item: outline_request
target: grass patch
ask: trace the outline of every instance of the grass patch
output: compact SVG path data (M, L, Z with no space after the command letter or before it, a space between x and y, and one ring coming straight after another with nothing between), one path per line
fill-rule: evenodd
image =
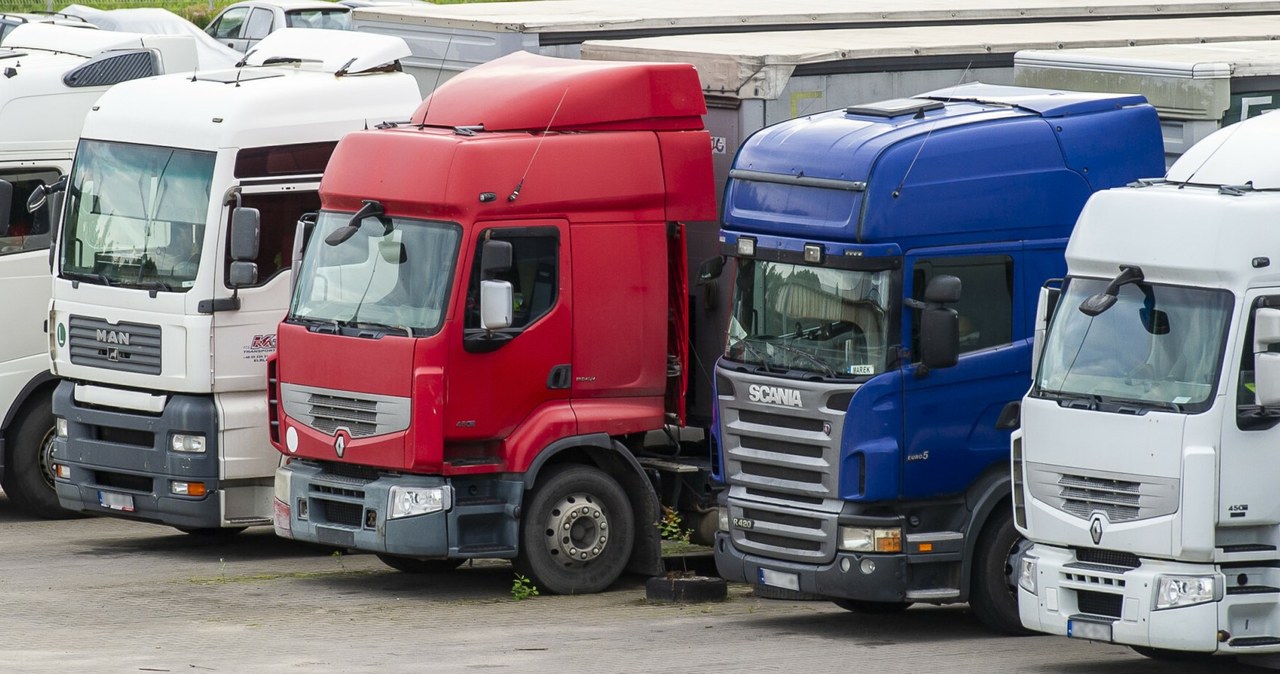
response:
M287 572L252 574L236 575L229 576L223 575L211 577L190 577L185 582L197 585L206 586L235 583L258 582L266 582L287 579L291 580L323 578L337 576L347 576L370 575L374 574L375 570L342 570L298 572Z

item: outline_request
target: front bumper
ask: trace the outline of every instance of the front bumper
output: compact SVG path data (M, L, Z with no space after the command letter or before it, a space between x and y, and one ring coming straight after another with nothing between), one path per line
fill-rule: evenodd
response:
M1219 631L1226 622L1219 619L1237 608L1241 618L1238 629L1256 635L1265 634L1271 621L1264 617L1276 607L1274 595L1227 594L1223 600L1184 607L1154 610L1157 577L1163 575L1202 575L1217 573L1216 566L1143 559L1138 567L1130 568L1080 562L1071 549L1036 545L1026 554L1037 559L1035 595L1020 586L1018 593L1020 619L1028 629L1064 636L1069 636L1069 623L1090 622L1110 626L1111 643L1180 651L1210 653L1216 652L1257 653L1257 648L1233 648L1227 643L1219 643ZM1251 605L1267 610L1253 612L1253 620L1243 620ZM1252 634L1228 632L1233 637L1248 637Z
M68 421L68 435L54 440L53 460L70 471L69 477L55 479L55 488L62 507L75 511L129 518L187 528L215 528L269 523L271 480L240 480L230 484L219 479L218 411L211 396L171 395L160 414L155 414L80 404L74 399L74 383L63 380L53 395L53 414ZM171 435L176 432L204 434L207 449L201 453L174 452L169 447ZM203 482L206 494L198 497L174 494L173 482Z
M307 461L292 461L277 470L276 531L282 536L319 544L408 557L428 558L515 557L518 534L518 513L524 483L489 479L455 481L437 476L362 472L358 469L329 471L324 464ZM443 488L450 491L453 507L442 511L393 519L387 519L392 487Z
M800 563L771 559L741 552L732 543L730 533L722 531L716 534L714 555L719 575L726 580L761 585L777 585L780 578L794 580L798 585L789 589L830 598L843 598L874 602L908 602L907 555L900 554L838 552L832 562L823 564Z

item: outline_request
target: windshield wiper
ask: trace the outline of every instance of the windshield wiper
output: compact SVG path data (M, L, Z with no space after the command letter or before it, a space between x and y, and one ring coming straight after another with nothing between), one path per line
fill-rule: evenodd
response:
M771 371L771 367L769 363L768 358L752 345L749 339L744 337L740 339L734 344L730 346L731 349L737 346L741 345L748 355L756 359L758 365L767 372Z
M70 271L62 270L61 274L64 278L68 278L91 281L102 285L109 286L114 285L109 277L101 273L93 272Z
M1040 389L1039 394L1044 397L1051 399L1057 400L1066 407L1076 409L1096 410L1102 401L1102 397L1099 395Z
M336 319L332 319L300 316L295 314L287 317L290 320L303 324L329 328L326 332L337 335L340 331L340 322Z
M773 342L772 345L783 349L790 353L798 354L806 359L822 368L829 377L837 378L839 375L835 369L812 353L808 352L801 348L789 345L784 342Z
M156 289L168 292L172 292L173 288L169 283L157 280L151 281L141 281L125 284L126 287L144 289Z
M413 337L414 335L412 329L407 327L366 321L353 320L342 322L341 325L357 329L374 329L397 330L401 330L405 332L406 336Z

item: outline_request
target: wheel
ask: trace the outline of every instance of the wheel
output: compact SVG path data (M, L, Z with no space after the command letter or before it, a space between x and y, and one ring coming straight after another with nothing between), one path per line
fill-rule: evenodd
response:
M517 566L543 593L564 594L582 594L602 591L618 579L629 561L634 543L633 512L625 492L612 477L593 467L574 465L555 469L540 479L527 503L520 526L521 537Z
M222 539L232 537L246 530L247 527L194 527L176 526L175 529L192 536L213 539Z
M1157 648L1138 646L1129 646L1133 651L1145 657L1155 660L1167 662L1177 662L1186 663L1205 662L1215 659L1214 655L1210 653L1177 651Z
M849 599L834 599L832 603L850 612L872 615L886 615L900 613L911 606L913 602L877 602Z
M40 397L21 412L16 425L11 429L9 453L2 487L13 504L28 514L47 519L64 519L84 516L62 508L59 504L54 485L54 475L52 453L55 429L51 397Z
M460 559L425 559L378 553L377 557L388 566L398 571L413 574L443 573L451 571L459 567L466 560Z
M1014 528L1011 507L1000 507L994 516L986 523L978 540L973 565L973 580L969 602L971 608L980 622L990 630L1010 635L1028 635L1033 633L1023 627L1020 620L1017 599L1017 561L1030 544Z

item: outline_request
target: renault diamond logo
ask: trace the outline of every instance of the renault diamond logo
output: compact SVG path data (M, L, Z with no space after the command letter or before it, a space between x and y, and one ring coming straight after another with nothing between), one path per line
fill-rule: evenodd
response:
M342 458L344 454L347 445L350 440L348 433L344 428L337 431L334 443L334 448L338 458Z
M1094 544L1099 546L1103 534L1104 522L1104 518L1102 514L1096 513L1092 516L1089 531Z

